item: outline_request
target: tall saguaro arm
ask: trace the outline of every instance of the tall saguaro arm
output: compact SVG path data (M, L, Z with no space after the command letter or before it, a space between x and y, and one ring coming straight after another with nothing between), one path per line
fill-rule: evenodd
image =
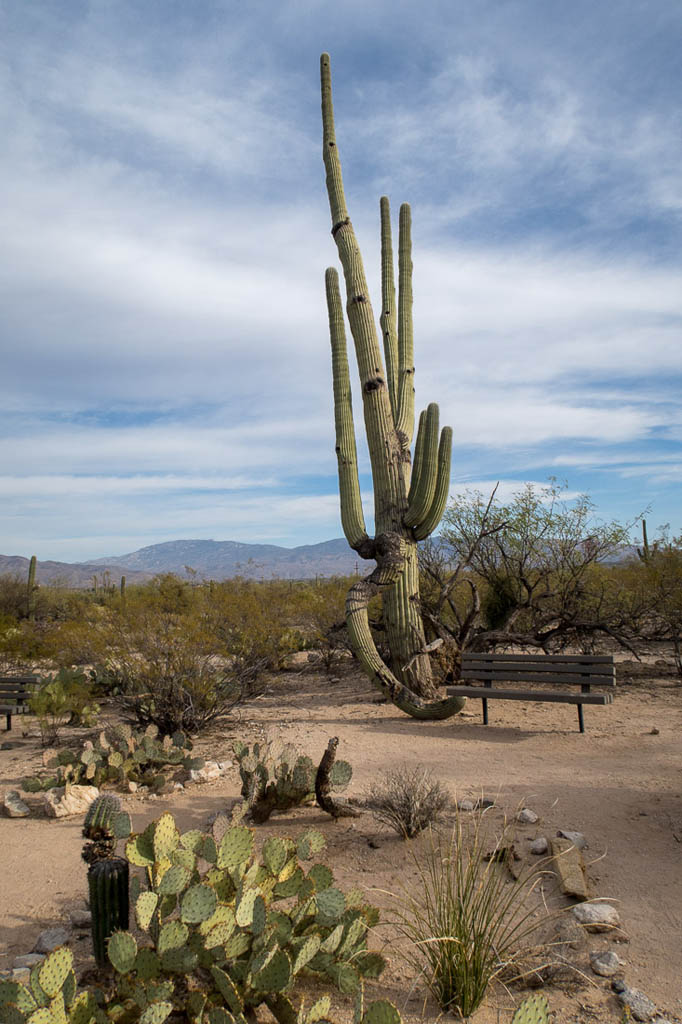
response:
M326 290L332 357L337 452L342 525L348 542L363 558L376 559L377 568L350 589L345 609L351 643L367 674L399 708L418 719L448 718L463 708L464 698L439 699L433 683L419 607L417 541L426 537L437 525L444 509L449 484L452 430L445 428L439 433L439 407L432 403L421 416L415 449L415 472L411 479L411 446L414 429L414 354L412 303L411 213L408 204L401 206L399 219L397 304L389 200L383 196L380 202L382 307L379 320L383 346L379 339L360 250L347 209L334 125L329 56L321 55L321 78L324 164L334 238L343 270L346 290L346 311L354 345L360 380L364 418L373 482L376 537L368 537L362 509L343 309L338 276L333 267L326 271ZM392 664L387 665L377 650L369 626L368 603L375 594L381 595Z

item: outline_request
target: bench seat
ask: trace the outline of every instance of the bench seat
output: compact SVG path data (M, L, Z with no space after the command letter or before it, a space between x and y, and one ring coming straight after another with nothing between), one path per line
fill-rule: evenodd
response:
M470 680L480 685L447 686L447 696L462 696L481 699L484 724L488 725L488 700L495 699L577 704L580 731L584 732L583 704L604 705L613 703L614 697L612 690L616 684L613 656L565 655L472 654L463 654L461 680ZM503 688L497 684L520 684L537 684L538 689ZM544 686L581 687L578 693L565 689L555 691L539 689ZM599 692L594 692L591 687L597 687Z

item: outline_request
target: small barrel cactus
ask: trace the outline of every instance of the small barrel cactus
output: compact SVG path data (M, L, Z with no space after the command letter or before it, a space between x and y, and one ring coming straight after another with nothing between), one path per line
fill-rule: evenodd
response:
M107 965L107 940L116 930L129 928L129 866L127 860L118 857L95 861L88 870L88 880L92 926L93 947L96 963L101 967Z

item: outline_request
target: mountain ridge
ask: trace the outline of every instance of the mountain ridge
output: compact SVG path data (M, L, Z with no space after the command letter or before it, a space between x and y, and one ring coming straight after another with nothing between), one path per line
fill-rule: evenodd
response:
M283 578L288 579L307 579L319 576L349 575L370 570L342 537L319 543L288 548L279 545L193 539L182 539L149 545L123 555L102 557L74 563L46 560L37 562L37 582L58 583L74 587L91 586L94 577L126 575L128 583L142 582L158 574L169 572L187 578L191 576L219 580L242 576L253 579ZM29 559L23 556L0 556L0 575L27 575Z

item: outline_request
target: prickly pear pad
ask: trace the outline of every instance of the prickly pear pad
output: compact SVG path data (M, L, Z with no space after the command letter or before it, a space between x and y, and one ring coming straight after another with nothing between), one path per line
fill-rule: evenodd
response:
M61 990L73 965L73 954L65 947L60 947L52 952L40 966L38 978L41 988L50 998L54 998Z

